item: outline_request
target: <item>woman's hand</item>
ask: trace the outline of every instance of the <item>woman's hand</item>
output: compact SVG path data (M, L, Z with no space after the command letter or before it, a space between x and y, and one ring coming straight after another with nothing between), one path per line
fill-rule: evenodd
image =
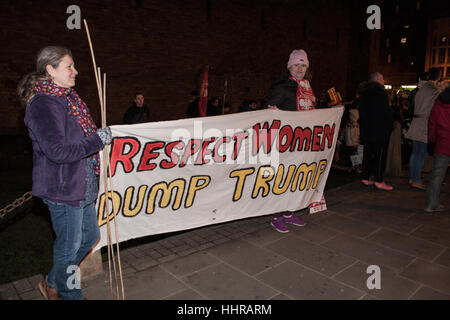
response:
M102 141L104 145L106 145L110 144L112 140L112 135L111 130L109 127L105 127L107 128L98 129L96 133L98 134Z
M268 109L277 110L279 110L277 106L268 105Z

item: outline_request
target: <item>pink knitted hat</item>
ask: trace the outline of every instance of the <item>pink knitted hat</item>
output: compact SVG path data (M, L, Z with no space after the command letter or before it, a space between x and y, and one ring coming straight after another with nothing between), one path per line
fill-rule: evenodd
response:
M302 49L298 50L294 50L291 52L287 66L287 68L289 68L293 65L298 64L305 64L309 69L309 63L307 55L307 53Z

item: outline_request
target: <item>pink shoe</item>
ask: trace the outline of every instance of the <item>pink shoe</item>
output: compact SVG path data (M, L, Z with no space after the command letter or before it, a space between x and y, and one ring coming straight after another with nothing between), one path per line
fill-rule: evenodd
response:
M380 183L376 182L375 183L375 187L381 190L384 190L389 191L393 190L393 187L387 184L384 181Z
M271 222L271 224L278 232L283 233L288 233L289 231L289 230L285 222L285 218L283 217L279 217L277 218L273 218Z
M285 223L289 223L294 225L297 226L305 226L306 224L307 223L298 217L292 214L293 215L287 216L283 216L284 220Z
M360 181L367 186L372 185L373 185L376 183L372 180L367 180L363 179L365 180Z

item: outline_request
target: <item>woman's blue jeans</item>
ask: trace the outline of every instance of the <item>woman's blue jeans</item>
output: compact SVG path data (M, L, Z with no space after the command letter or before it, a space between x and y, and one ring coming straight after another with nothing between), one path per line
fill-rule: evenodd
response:
M417 182L421 180L421 175L425 159L427 155L427 143L422 142L420 141L412 140L412 152L410 157L409 166L409 177L413 182Z
M79 281L75 275L77 268L82 260L98 240L100 236L95 207L95 203L86 204L83 200L78 208L64 203L57 203L47 200L43 200L50 210L52 224L56 237L53 248L53 266L47 277L47 284L57 289L61 298L69 300L80 300L83 298Z
M447 169L450 161L450 157L442 155L436 154L434 156L434 161L432 173L431 178L429 182L426 194L426 208L433 209L438 208L440 203L439 202L439 196L442 183L446 175Z

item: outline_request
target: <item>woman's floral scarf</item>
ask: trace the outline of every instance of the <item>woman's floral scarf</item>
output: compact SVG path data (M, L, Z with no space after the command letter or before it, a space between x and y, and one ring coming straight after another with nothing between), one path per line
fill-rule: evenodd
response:
M57 85L51 80L39 81L36 83L35 90L36 93L40 92L51 96L60 97L65 96L68 102L67 107L69 114L78 122L86 137L96 133L98 128L93 120L86 103L82 100L74 89L70 88L64 88ZM95 153L92 158L94 163L94 170L96 175L99 175L100 169L99 154Z

